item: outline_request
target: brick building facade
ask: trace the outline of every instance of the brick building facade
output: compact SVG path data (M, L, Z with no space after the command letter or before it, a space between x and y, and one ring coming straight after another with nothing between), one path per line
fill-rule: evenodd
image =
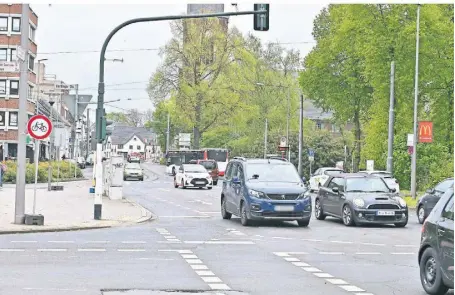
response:
M0 72L0 142L1 146L0 153L0 159L7 157L17 158L18 130L19 81L20 74L18 69L13 70L9 67L5 67L4 71ZM17 63L17 49L20 45L21 41L21 28L22 4L0 4L0 65L7 63ZM29 117L33 116L35 111L35 104L32 98L32 94L36 85L35 61L37 52L37 45L35 41L35 36L38 23L38 17L31 9L26 12L29 16L29 22L25 25L29 25L29 33L28 78L27 112ZM30 143L27 147L27 158L33 159L33 149Z

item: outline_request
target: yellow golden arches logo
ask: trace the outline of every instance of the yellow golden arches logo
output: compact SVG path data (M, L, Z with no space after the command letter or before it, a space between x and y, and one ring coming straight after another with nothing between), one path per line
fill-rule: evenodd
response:
M419 142L426 143L431 143L433 140L432 135L433 127L433 123L429 121L423 121L419 122Z
M428 125L424 124L420 126L419 136L420 135L431 136L432 132L432 129L430 125Z

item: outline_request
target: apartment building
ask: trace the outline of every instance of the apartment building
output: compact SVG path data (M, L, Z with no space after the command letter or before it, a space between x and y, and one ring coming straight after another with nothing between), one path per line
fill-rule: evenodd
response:
M21 27L25 25L29 26L29 34L28 83L29 89L27 97L27 112L29 117L33 116L35 111L35 104L32 98L32 94L36 85L35 60L37 52L37 45L35 40L35 36L38 24L38 17L31 8L29 11L22 12L22 4L0 4L0 133L1 155L0 159L4 159L6 156L14 158L17 157L18 131L19 82L20 72L17 55L21 40ZM26 157L33 160L33 147L31 143L27 145ZM26 25L21 23L21 18L23 12L29 16L29 21Z

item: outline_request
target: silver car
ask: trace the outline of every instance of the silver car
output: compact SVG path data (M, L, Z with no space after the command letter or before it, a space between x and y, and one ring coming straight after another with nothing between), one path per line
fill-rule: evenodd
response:
M124 170L123 180L125 181L128 179L134 179L142 181L144 180L143 171L143 170L139 164L137 163L127 163L129 164L125 165Z

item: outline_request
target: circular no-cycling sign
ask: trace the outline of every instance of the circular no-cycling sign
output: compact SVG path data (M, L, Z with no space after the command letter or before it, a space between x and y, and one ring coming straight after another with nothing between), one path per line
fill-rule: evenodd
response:
M42 140L46 138L51 134L52 130L52 124L50 120L46 116L42 115L35 115L29 119L27 126L28 134L33 138L38 140Z

